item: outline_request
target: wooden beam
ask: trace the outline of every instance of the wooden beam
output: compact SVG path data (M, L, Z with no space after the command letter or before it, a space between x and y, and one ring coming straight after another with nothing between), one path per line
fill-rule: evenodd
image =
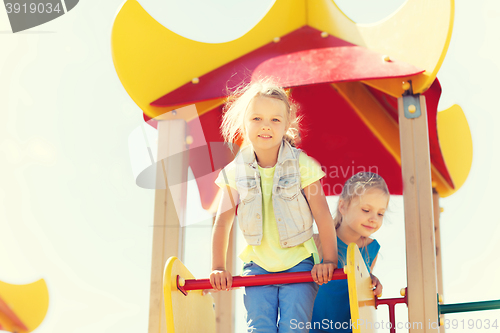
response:
M153 243L151 276L150 307L148 333L166 333L166 323L163 299L163 272L166 261L169 257L174 256L182 260L183 256L184 229L182 228L185 210L187 188L188 154L183 155L182 161L179 166L179 158L169 162L168 157L185 151L186 122L181 119L175 120L158 120L158 146L156 178L157 186L155 193L154 221L153 230ZM168 186L167 174L174 171L184 180L171 191ZM174 199L176 200L180 209L176 210Z
M443 287L442 264L441 248L440 225L440 218L441 208L439 205L439 195L434 189L433 194L434 220L435 230L436 254L437 279L438 287L438 292L442 297L444 292Z
M408 296L408 307L409 321L413 326L409 332L438 332L437 299L436 258L435 245L431 171L427 119L425 97L421 95L413 101L416 110L420 109L420 116L413 118L405 116L404 98L409 100L412 96L398 98L403 187L405 222Z
M436 254L436 260L437 282L438 293L441 297L444 303L444 298L442 265L441 245L440 228L440 217L441 209L439 204L439 200L440 196L434 188L433 191L433 208L435 232ZM443 333L445 332L444 326L440 326L440 332Z

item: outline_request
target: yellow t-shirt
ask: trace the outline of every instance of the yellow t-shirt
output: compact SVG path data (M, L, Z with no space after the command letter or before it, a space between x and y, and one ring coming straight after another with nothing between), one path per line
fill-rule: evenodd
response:
M277 272L289 269L312 255L316 264L319 263L318 252L314 242L313 237L301 244L291 248L281 248L279 241L279 234L272 203L272 190L275 167L269 168L262 168L259 166L262 194L263 234L261 245L255 246L248 245L239 256L244 262L254 262L269 272ZM320 165L304 153L301 153L299 157L299 164L301 175L301 184L302 188L306 187L325 176L325 174L321 169ZM235 173L234 164L230 164L225 169L228 185L236 190ZM222 172L221 172L215 182L220 187L226 186L226 182Z

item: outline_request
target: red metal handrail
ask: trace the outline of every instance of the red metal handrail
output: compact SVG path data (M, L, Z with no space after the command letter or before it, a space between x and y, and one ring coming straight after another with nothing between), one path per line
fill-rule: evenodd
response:
M399 298L395 298L379 299L377 296L375 299L375 309L377 309L379 305L387 305L389 309L389 320L391 323L390 333L396 333L395 312L395 305L400 304L407 304L408 306L408 292L406 287L404 290L404 297Z
M282 273L278 273L258 275L238 276L233 276L232 288L278 284L301 283L314 281L310 271L304 271L306 272ZM194 290L213 289L209 279L183 279L179 276L177 276L177 289L187 296L187 291ZM342 269L335 269L331 280L339 280L346 279L347 276Z

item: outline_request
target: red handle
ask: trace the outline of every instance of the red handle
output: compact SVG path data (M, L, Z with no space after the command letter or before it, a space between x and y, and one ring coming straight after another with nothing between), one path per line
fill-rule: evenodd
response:
M233 276L232 288L240 287L255 286L277 284L299 283L308 282L314 282L310 271L304 271L306 272L282 273L277 273L260 275L238 276ZM177 288L187 296L187 291L192 290L212 289L209 279L186 279L183 287L179 285L179 275L177 278ZM332 280L337 280L346 279L347 276L342 269L335 269L333 275Z

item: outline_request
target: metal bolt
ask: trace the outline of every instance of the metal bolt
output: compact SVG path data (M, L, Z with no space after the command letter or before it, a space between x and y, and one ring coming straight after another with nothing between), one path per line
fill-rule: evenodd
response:
M413 105L409 105L408 107L408 111L411 113L415 113L416 111L416 106L412 104Z
M194 84L198 84L200 80L198 79L200 78L196 77L192 79L192 83Z
M328 37L330 35L326 32L324 31L322 32L321 33L321 37L324 38Z
M280 42L280 37L275 37L273 40L274 43L276 43Z

